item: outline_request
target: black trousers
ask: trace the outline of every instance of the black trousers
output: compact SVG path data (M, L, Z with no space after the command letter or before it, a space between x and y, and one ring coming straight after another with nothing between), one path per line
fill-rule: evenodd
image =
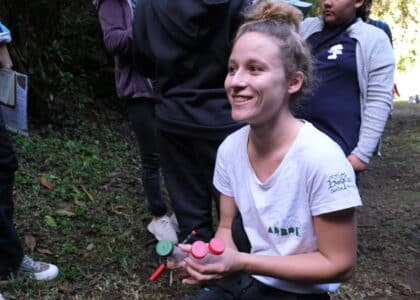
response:
M197 234L192 240L201 240L208 241L214 234L212 222L212 205L214 200L218 211L219 194L212 184L217 149L222 140L211 140L188 137L163 131L159 131L158 138L160 142L161 160L162 171L167 189L171 200L172 207L176 215L180 228L180 240L184 239L192 230L196 230Z
M160 155L158 147L157 134L157 124L155 112L156 100L149 98L136 98L134 99L125 99L127 115L132 129L136 137L139 149L141 165L140 176L150 211L153 216L161 216L167 213L167 208L162 197L161 188L160 161Z
M16 269L21 263L23 256L23 250L19 239L17 235L15 227L13 223L13 213L14 209L13 200L13 191L14 173L17 168L17 161L13 147L5 128L2 115L0 109L0 275L5 275Z
M241 274L225 278L214 283L203 289L199 295L195 297L186 297L186 300L194 299L199 300L252 300L256 299L271 300L329 300L330 296L326 293L318 294L299 294L280 290L266 285L253 278L247 274Z

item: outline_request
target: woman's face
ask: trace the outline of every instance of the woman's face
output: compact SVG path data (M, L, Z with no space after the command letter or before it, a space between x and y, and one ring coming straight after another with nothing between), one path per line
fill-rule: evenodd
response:
M288 110L288 84L280 51L279 45L276 39L267 35L256 32L249 32L242 35L235 43L228 64L228 72L225 81L225 89L232 108L231 114L233 119L239 122L245 122L251 124L257 124L266 122L272 118L278 117L281 110Z
M355 18L357 9L363 5L364 0L321 0L321 8L324 21L327 24L335 26L336 25L348 24L351 20Z

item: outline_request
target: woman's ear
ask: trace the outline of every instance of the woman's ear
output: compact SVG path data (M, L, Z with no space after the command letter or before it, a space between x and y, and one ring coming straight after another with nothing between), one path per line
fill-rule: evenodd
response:
M289 94L293 94L299 91L301 88L303 84L304 76L302 72L298 70L288 82L288 90Z

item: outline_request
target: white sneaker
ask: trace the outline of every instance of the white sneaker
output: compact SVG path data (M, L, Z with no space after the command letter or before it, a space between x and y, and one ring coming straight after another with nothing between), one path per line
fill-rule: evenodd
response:
M48 263L35 261L31 258L25 255L23 258L21 265L18 270L18 273L39 281L45 281L52 280L56 278L58 274L58 270L57 266Z
M178 240L176 231L170 217L166 215L165 215L161 217L154 217L147 227L148 231L152 233L156 238L158 240L168 240L176 244L178 243Z
M176 217L174 213L172 213L170 217L171 222L174 229L178 234L180 231L178 222Z

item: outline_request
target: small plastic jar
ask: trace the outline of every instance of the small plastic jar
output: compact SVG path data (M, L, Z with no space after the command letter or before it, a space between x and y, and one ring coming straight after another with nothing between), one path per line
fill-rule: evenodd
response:
M183 260L188 254L188 253L182 251L175 245L170 241L168 240L161 240L156 244L155 248L156 252L159 256L169 258L175 260L179 262Z

